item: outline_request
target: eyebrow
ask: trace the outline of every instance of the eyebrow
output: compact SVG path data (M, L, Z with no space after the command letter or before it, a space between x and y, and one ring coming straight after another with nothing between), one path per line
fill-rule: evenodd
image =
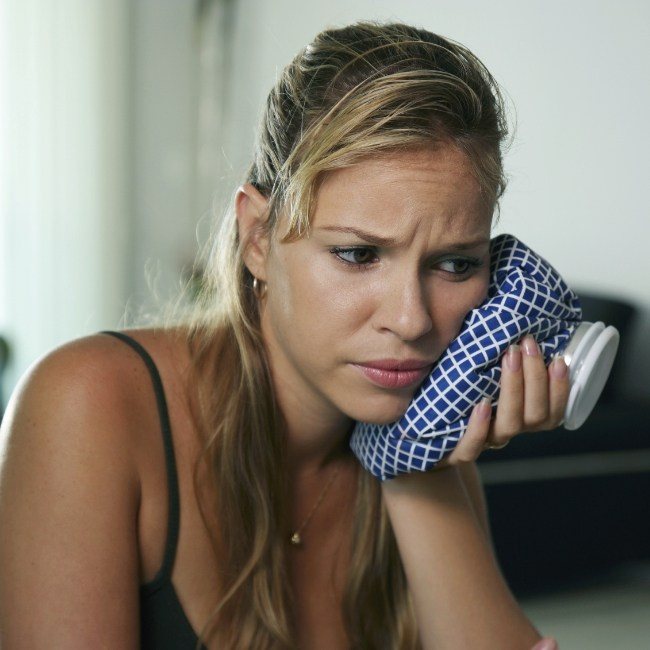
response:
M398 243L397 239L382 237L375 234L366 232L356 228L347 226L325 226L317 229L323 230L350 233L355 235L371 244L385 247L392 246ZM474 248L480 245L487 244L490 240L486 238L481 238L476 240L461 242L457 242L446 245L445 248L451 248L459 250L465 250Z

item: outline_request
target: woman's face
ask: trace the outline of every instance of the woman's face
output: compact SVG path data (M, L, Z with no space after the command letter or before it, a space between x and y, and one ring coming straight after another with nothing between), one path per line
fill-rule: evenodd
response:
M263 299L262 326L274 379L281 393L309 412L325 416L342 413L355 420L378 423L393 422L403 415L419 384L459 331L465 315L486 298L489 275L489 246L491 214L481 203L478 181L472 175L468 158L453 147L391 154L329 173L319 189L310 235L292 243L279 243L287 230L286 218L279 226L266 260L267 296ZM385 359L418 359L429 365L410 385L387 388L374 382L356 365ZM372 237L388 240L379 244Z

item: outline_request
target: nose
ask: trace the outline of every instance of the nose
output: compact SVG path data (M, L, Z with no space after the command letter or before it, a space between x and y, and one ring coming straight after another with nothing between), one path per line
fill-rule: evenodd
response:
M375 320L376 328L380 330L390 330L403 341L414 341L431 331L433 324L430 309L429 299L424 281L415 273L405 274L396 274L392 281L387 281L378 299L379 305L375 313Z

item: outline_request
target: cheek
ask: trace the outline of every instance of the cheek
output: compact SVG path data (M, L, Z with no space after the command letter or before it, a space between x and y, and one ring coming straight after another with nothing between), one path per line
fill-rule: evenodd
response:
M318 343L334 344L341 336L354 330L354 324L359 318L359 296L352 291L346 289L345 285L336 281L335 275L327 264L328 260L314 261L315 256L307 257L297 256L283 260L283 272L275 275L274 292L272 309L278 322L285 328L290 328L296 339L304 341L312 351L317 348Z
M438 313L442 316L439 320L437 329L442 340L440 352L444 351L460 332L465 318L470 311L481 304L487 296L489 280L489 270L482 270L480 274L475 275L472 279L464 283L459 283L460 287L457 291L453 286L443 295L439 295L433 310L434 314Z

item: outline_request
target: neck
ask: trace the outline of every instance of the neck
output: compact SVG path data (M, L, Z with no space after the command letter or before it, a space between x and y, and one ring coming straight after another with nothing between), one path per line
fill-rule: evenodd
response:
M291 474L298 475L307 475L318 474L330 468L333 464L337 465L353 456L352 452L349 447L349 438L355 422L347 417L345 423L336 429L319 427L315 421L309 422L302 421L299 429L287 422L286 431L286 460Z
M319 474L333 463L337 463L352 454L349 445L349 439L355 424L354 420L326 401L309 394L302 394L283 383L276 384L276 394L283 423L285 446L285 457L290 473L297 475Z

